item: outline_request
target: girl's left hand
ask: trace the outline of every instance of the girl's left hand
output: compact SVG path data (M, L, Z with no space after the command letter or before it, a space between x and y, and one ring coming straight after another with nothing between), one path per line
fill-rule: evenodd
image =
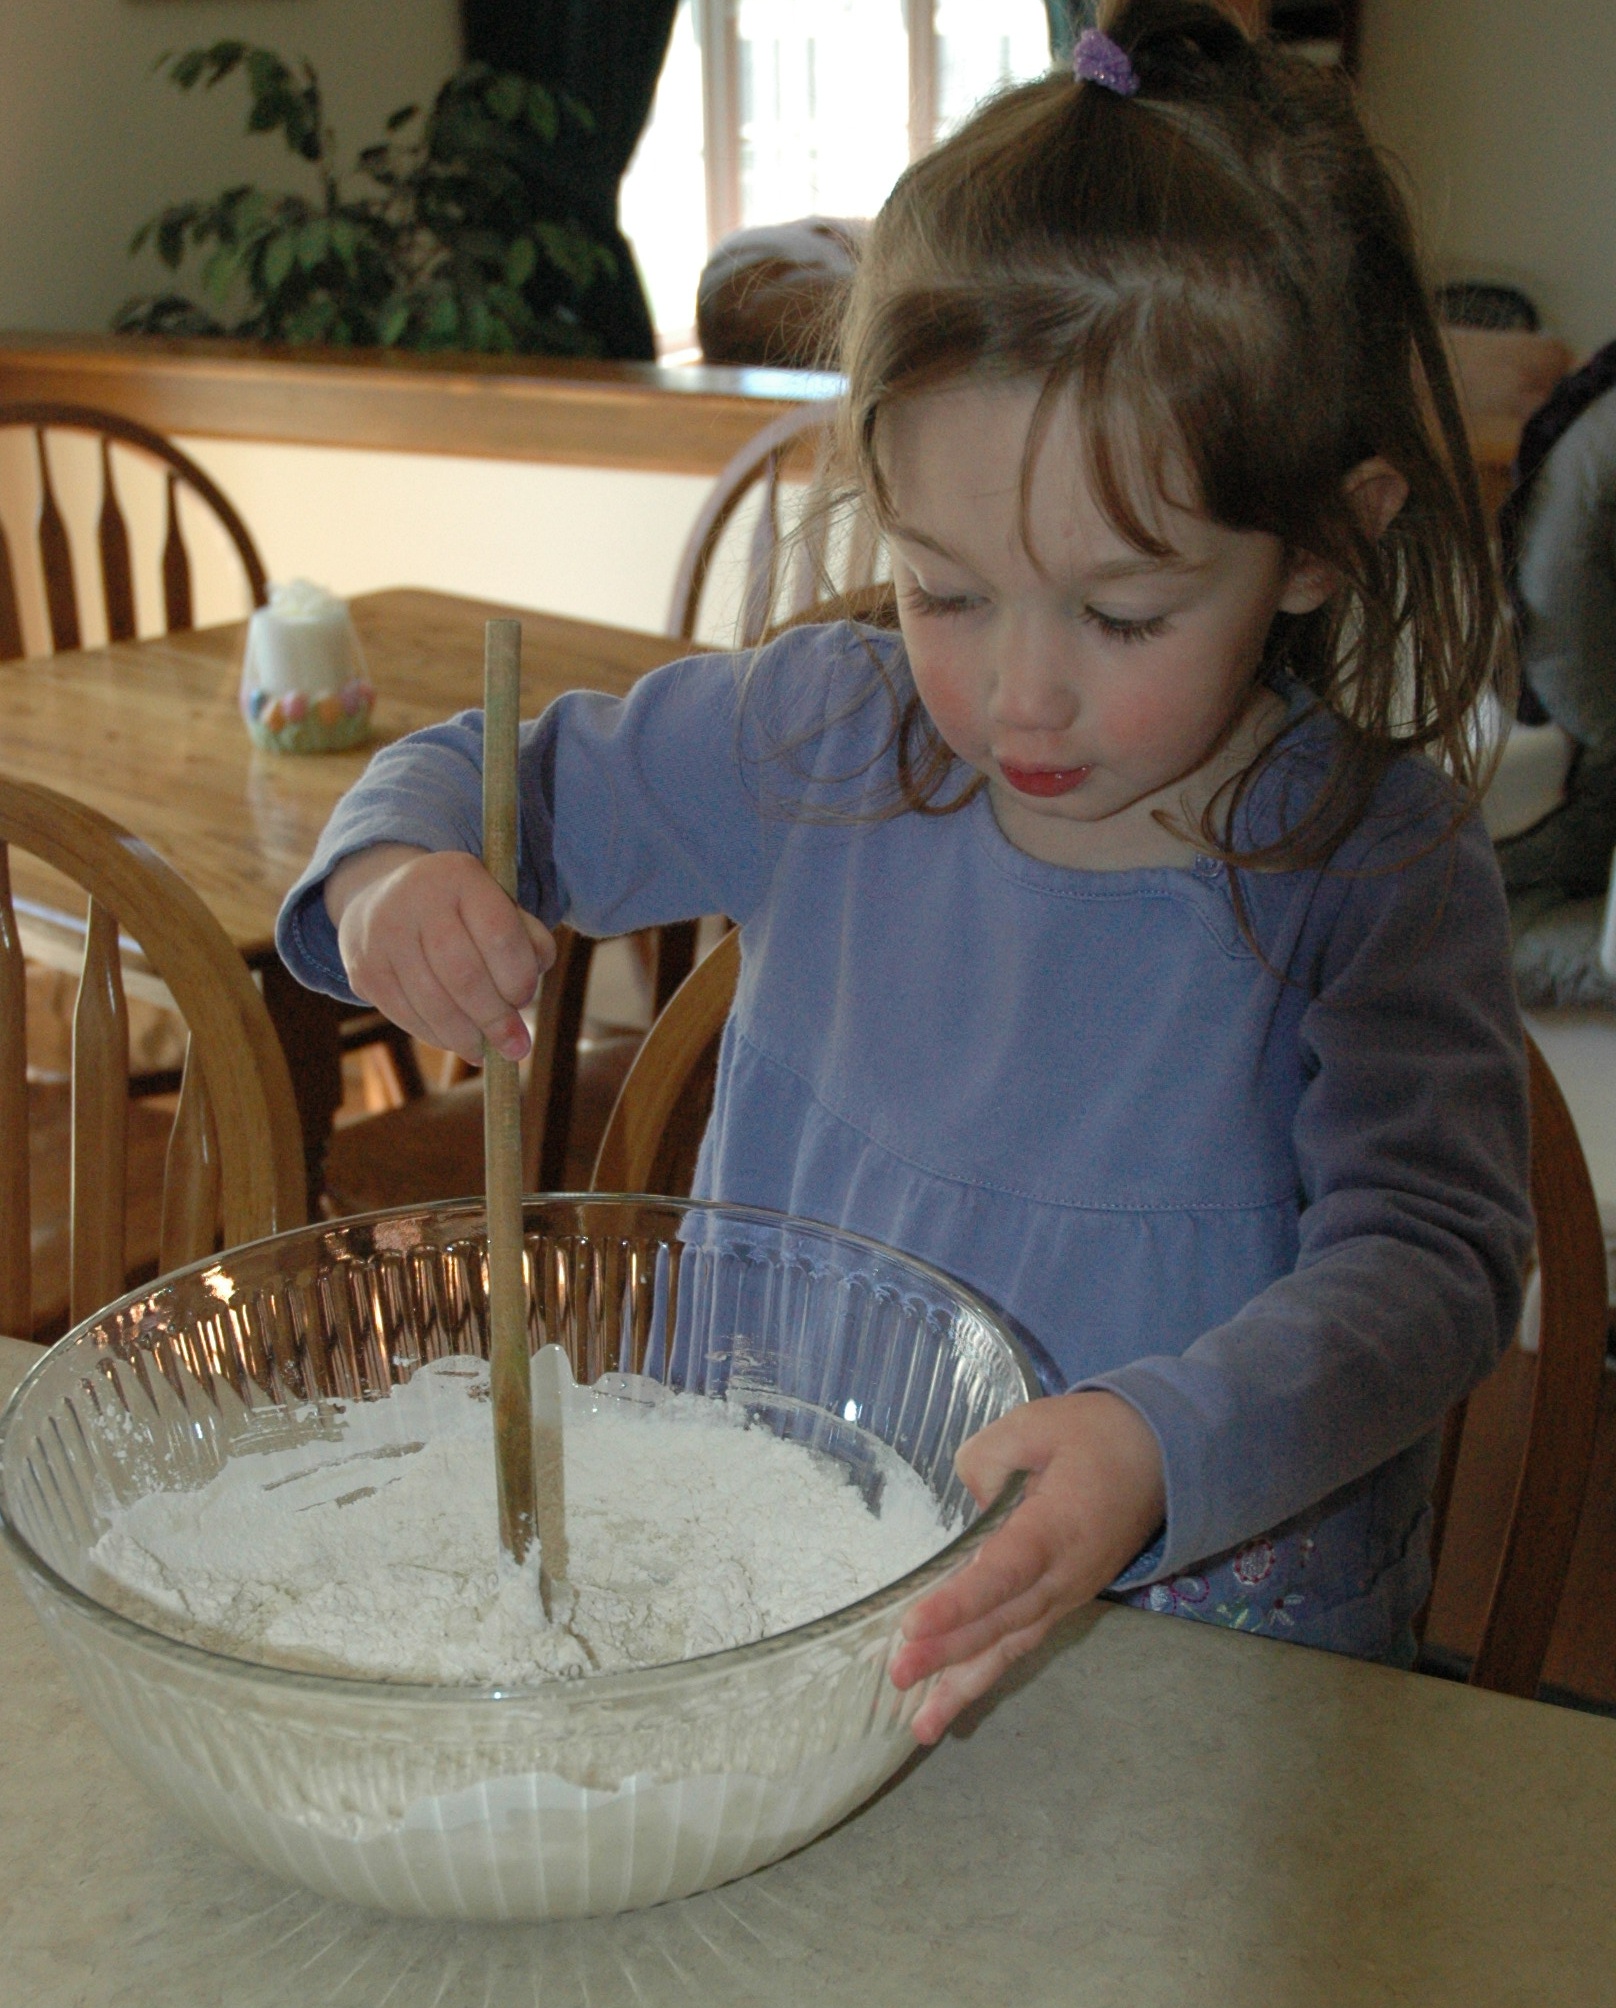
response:
M1023 1498L1008 1520L967 1565L915 1608L904 1625L904 1642L890 1671L897 1687L906 1689L940 1668L946 1669L914 1721L914 1734L923 1745L935 1742L962 1708L988 1690L1012 1663L1034 1647L1057 1620L1094 1597L1145 1547L1165 1518L1165 1480L1154 1432L1130 1403L1101 1389L1033 1401L984 1429L961 1446L955 1463L980 1505L991 1503L1013 1471L1030 1473Z

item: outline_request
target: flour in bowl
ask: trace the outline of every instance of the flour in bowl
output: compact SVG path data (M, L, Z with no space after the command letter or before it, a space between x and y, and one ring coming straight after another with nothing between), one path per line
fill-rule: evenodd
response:
M841 1608L920 1565L952 1536L926 1486L894 1455L875 1445L880 1510L873 1513L843 1465L752 1424L732 1405L624 1381L570 1394L565 1439L571 1624L547 1624L539 1602L536 1549L520 1571L499 1554L487 1365L459 1356L428 1365L384 1402L337 1404L298 1420L277 1409L201 1489L153 1493L119 1509L91 1553L95 1594L133 1618L194 1644L271 1664L381 1679L512 1686L552 1677L653 1665L753 1641Z

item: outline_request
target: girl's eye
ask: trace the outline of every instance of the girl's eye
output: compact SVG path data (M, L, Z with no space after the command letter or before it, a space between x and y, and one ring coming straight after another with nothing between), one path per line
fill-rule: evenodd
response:
M930 592L914 582L907 588L905 596L908 603L915 612L925 616L948 616L970 612L980 605L979 597L967 593L939 594Z
M1147 641L1159 635L1165 629L1167 616L1160 615L1146 619L1130 620L1108 615L1089 605L1084 610L1084 618L1096 626L1103 635L1125 644Z

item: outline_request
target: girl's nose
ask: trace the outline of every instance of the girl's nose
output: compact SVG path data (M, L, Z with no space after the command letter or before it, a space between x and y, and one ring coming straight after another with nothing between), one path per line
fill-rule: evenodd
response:
M1081 710L1078 683L1067 651L1057 647L1052 636L1029 633L1025 628L1009 638L994 680L990 707L996 723L1005 728L1025 732L1059 732L1070 728Z

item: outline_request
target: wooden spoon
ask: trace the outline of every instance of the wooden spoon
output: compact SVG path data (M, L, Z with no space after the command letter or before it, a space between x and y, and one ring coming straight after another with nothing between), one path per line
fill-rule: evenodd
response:
M521 1565L537 1533L540 1545L540 1592L547 1618L566 1605L561 1379L545 1362L540 1373L530 1375L523 1243L519 1067L485 1042L485 1165L489 1255L491 1387L494 1413L495 1459L501 1546ZM485 867L510 898L516 898L517 762L521 628L518 619L495 619L486 624L483 783L483 850ZM535 1473L535 1452L543 1468Z

